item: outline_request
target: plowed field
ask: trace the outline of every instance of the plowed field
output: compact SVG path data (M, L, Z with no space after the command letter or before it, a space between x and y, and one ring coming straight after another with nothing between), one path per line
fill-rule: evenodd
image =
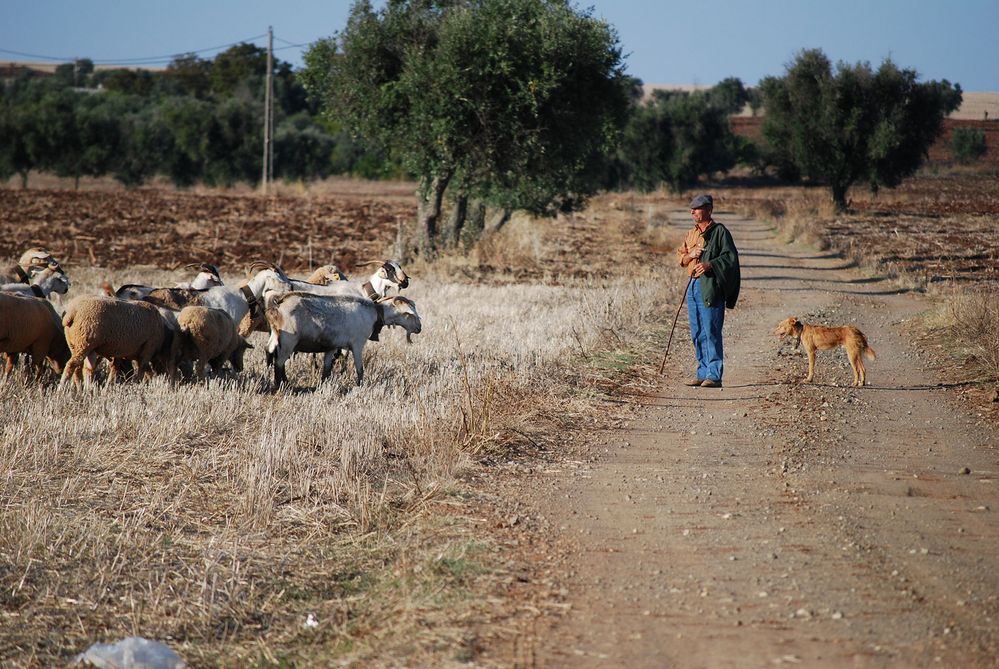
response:
M348 269L358 262L379 258L394 238L400 221L412 219L416 199L391 195L357 194L301 197L246 194L206 194L156 190L121 191L15 190L0 189L0 258L16 257L26 248L37 245L47 247L61 262L117 268L146 264L169 269L193 262L212 262L222 267L244 267L255 259L275 261L292 270L333 261Z
M896 189L884 189L875 197L865 187L854 187L850 193L851 206L849 214L837 215L819 213L809 216L804 205L799 205L797 218L808 217L819 234L827 240L832 248L843 250L867 263L918 277L927 284L951 281L966 283L999 281L999 180L992 174L968 174L925 175L908 180ZM721 191L723 207L751 206L755 202L768 200L778 212L787 212L803 199L813 203L828 198L828 189L755 188Z

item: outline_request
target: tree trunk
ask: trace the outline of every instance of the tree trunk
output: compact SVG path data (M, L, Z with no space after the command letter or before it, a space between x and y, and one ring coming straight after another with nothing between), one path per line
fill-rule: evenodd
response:
M498 232L510 219L512 214L512 210L508 208L501 208L494 214L491 221L487 225L487 229L491 232Z
M444 241L447 246L453 248L458 245L467 218L468 206L468 196L462 192L456 197L444 236Z
M837 212L843 212L847 210L848 206L846 199L846 197L849 186L848 184L834 184L831 185L833 201L836 208Z
M466 216L466 222L459 240L466 252L480 239L485 228L486 222L486 205L480 200L473 200L469 206Z
M438 225L441 214L443 197L451 177L450 172L446 171L431 178L428 184L426 180L420 192L420 200L417 215L417 247L420 254L426 258L431 258L436 255L437 249Z
M24 170L20 172L21 182L21 189L24 190L28 188L28 182L29 170Z

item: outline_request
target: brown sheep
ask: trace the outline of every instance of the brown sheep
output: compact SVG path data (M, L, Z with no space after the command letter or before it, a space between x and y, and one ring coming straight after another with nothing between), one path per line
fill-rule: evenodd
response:
M58 374L70 357L60 320L52 305L46 300L37 298L4 293L0 293L0 352L14 355L5 355L5 372L9 374L13 367L15 354L30 353L37 372L39 374L46 359Z
M230 359L236 372L242 371L242 352L248 346L239 334L231 317L222 310L199 306L188 306L181 310L177 318L181 340L181 356L190 359L196 359L196 368L199 378L205 379L208 363L217 372L226 361Z
M62 383L71 380L76 384L83 375L89 384L92 371L83 369L84 360L90 359L92 370L96 355L115 360L134 360L138 365L138 378L152 373L151 362L155 356L171 349L163 345L169 341L166 323L155 307L148 303L124 301L102 296L92 296L84 295L76 298L70 303L63 319L66 340L72 355L63 372ZM117 367L113 364L109 383L115 382Z

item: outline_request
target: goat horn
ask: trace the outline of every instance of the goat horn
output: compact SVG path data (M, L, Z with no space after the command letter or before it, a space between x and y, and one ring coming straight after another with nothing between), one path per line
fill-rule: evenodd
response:
M248 276L254 274L257 268L275 270L276 266L272 263L264 261L259 260L257 261L253 261L248 268L247 272Z

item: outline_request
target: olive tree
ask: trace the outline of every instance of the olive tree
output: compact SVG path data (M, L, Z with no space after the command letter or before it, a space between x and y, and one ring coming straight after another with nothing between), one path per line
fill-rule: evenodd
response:
M452 185L459 198L477 195L505 207L522 206L541 211L568 193L582 194L596 187L597 178L587 178L624 121L628 94L616 32L607 24L561 0L394 0L378 11L366 0L357 0L344 31L313 45L306 55L303 77L307 90L320 101L326 114L396 159L419 179L418 247L428 255L436 250L444 193Z
M615 162L614 186L637 189L646 192L658 189L664 184L675 192L696 185L699 176L730 171L740 160L749 141L732 134L728 118L732 101L723 95L714 96L711 88L708 92L658 91L649 99L634 108L620 142Z
M955 128L952 132L948 146L952 157L958 163L964 165L973 164L987 153L987 144L984 130L973 128Z
M960 86L947 81L918 83L915 70L900 68L890 60L885 60L876 71L868 63L848 64L840 62L835 68L821 50L805 50L788 67L784 77L767 77L760 83L765 109L763 132L772 150L772 157L784 173L794 173L827 183L837 208L845 210L847 191L852 184L866 182L875 193L881 186L894 187L918 169L932 144L941 133L943 118L959 106L962 98Z

